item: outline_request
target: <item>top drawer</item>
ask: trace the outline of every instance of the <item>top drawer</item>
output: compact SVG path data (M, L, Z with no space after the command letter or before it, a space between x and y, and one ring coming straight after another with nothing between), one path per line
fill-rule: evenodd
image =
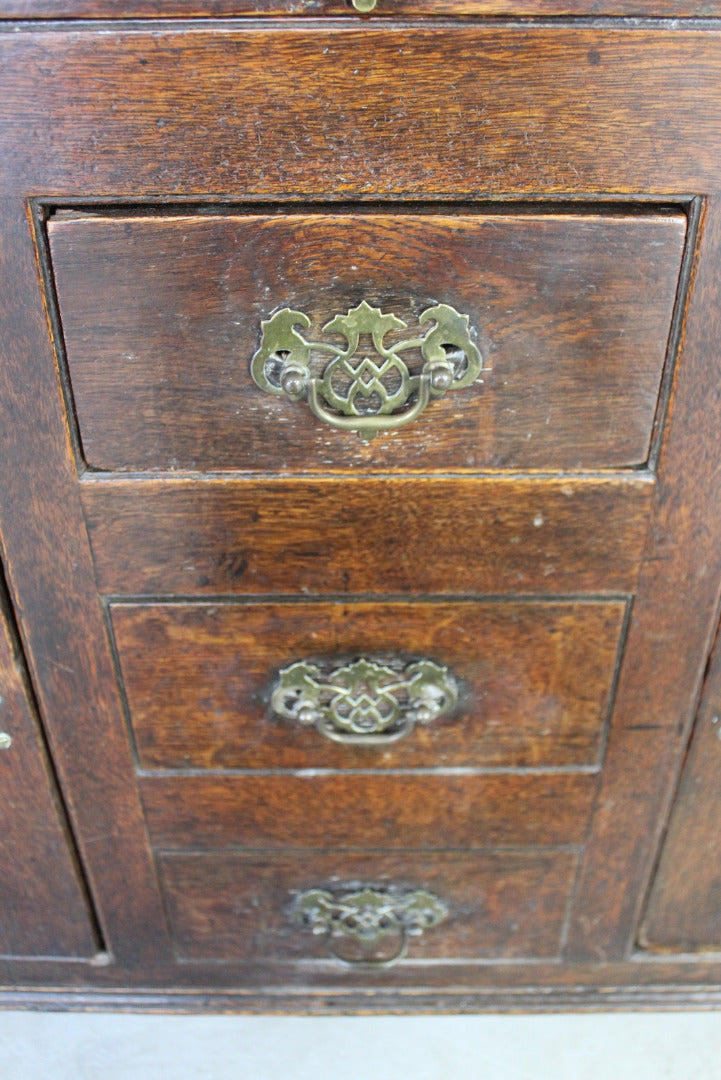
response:
M491 469L591 469L640 465L646 460L663 369L687 222L681 213L539 213L342 212L128 216L56 214L48 228L71 386L85 461L93 470L133 472L177 470L301 473L351 470L457 472ZM465 354L478 349L482 371L428 404L415 420L366 440L314 416L306 403L259 388L251 376L251 360L265 349L273 378L298 341L310 346L310 366L319 379L339 351L352 353L335 386L369 415L383 406L376 389L398 396L403 364L416 377L433 351L451 357L466 332ZM433 320L440 304L460 316L454 334ZM387 420L418 403L413 390ZM286 311L282 334L271 318Z

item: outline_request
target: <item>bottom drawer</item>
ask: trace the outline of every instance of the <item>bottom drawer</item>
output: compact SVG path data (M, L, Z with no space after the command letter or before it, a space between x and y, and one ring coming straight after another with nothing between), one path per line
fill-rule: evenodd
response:
M349 963L395 959L406 951L410 959L557 957L577 862L577 852L557 849L424 854L348 852L342 854L298 852L259 853L163 854L159 856L174 944L179 960L195 961L326 960L331 957Z

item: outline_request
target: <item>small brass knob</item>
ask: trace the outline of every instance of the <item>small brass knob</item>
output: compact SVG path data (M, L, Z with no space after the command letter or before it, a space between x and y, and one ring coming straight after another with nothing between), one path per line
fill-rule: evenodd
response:
M352 5L354 9L362 13L370 13L376 6L378 0L352 0Z
M4 732L0 732L0 750L9 749L12 744L12 738L8 733Z

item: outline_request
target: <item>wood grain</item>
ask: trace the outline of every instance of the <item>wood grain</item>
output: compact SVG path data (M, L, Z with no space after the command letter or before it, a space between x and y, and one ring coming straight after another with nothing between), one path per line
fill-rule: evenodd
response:
M369 884L381 889L390 886L409 891L423 887L444 901L450 912L443 922L409 941L409 959L554 957L557 953L577 855L566 851L485 852L469 855L446 853L417 855L380 853L362 854L350 851L340 854L300 853L209 855L164 854L159 858L174 941L179 956L185 960L329 960L326 942L291 922L290 909L297 894L315 887L343 892L343 885ZM399 944L393 935L380 943L375 954L381 958ZM338 949L353 957L353 942L338 942Z
M320 470L467 471L475 469L574 469L637 465L646 461L687 224L684 216L538 213L522 215L465 216L350 214L101 218L55 217L48 227L73 397L86 463L99 470L168 470L306 473ZM414 423L365 442L352 432L338 432L313 416L307 406L262 392L250 378L250 361L260 343L261 322L281 307L302 311L313 321L307 340L329 341L321 327L363 300L404 320L412 331L421 312L441 302L468 316L486 368L478 383L433 402ZM360 346L378 359L369 342Z
M597 764L625 612L624 603L377 603L369 604L112 604L111 616L140 766L149 768L373 768L589 765ZM463 689L456 713L421 726L399 741L383 746L339 745L308 729L271 715L267 699L278 669L300 659L318 656L370 656L380 654L426 657L449 666Z
M172 17L197 18L264 15L313 16L346 16L357 21L360 17L347 0L171 0L131 0L63 0L62 4L47 0L0 0L0 18L28 19L39 18L165 18ZM686 16L710 18L718 15L721 9L714 0L587 0L391 0L381 1L373 16L373 21L401 16L491 16L495 15L533 17L568 15L601 17L605 15L661 17Z
M213 480L94 481L82 483L81 491L100 591L112 594L271 593L305 594L390 593L626 593L635 587L654 484L650 474L634 473L622 477L570 478L393 478L231 481Z
M118 695L107 635L104 627L78 495L77 482L39 288L37 267L24 206L12 200L0 200L3 242L0 246L0 314L5 330L0 346L0 458L3 464L0 522L8 580L35 690L51 750L108 951L124 962L159 960L167 950L164 918L132 770L132 760Z
M716 510L721 502L721 397L707 388L721 380L717 345L721 299L717 267L721 254L721 203L710 199L695 271L695 283L687 312L681 364L676 371L669 425L659 461L659 488L626 649L627 662L622 667L600 792L582 868L568 956L606 958L628 954L635 944L635 932L687 740L717 618L721 564L721 517Z
M718 1001L718 963L631 962L639 916L682 757L716 615L721 577L721 478L718 267L721 256L721 38L713 25L412 24L347 19L334 24L150 25L7 27L0 32L0 186L7 197L1 208L0 450L4 466L0 506L3 551L29 666L98 913L115 961L110 968L28 961L2 964L5 986L71 985L84 1002L89 987L112 989L117 1003L145 988L156 1003L172 987L195 988L193 1002L301 1000L309 1007L366 1007L378 982L324 971L312 993L303 967L175 965L134 779L81 509L81 499L92 529L97 573L103 588L236 594L247 589L369 590L385 578L396 593L427 589L527 593L549 568L548 592L632 593L649 510L652 517L604 768L572 914L566 964L434 965L387 975L382 1005L542 1002L550 987L554 1002ZM346 488L376 492L365 511L339 509L331 487L297 484L301 507L289 512L289 491L273 479L238 487L169 480L164 489L136 482L79 483L42 301L27 205L167 204L267 200L269 214L302 200L381 200L443 200L452 214L464 200L633 200L686 206L693 195L704 196L704 220L655 486L648 476L590 479L545 548L532 521L562 500L545 487L543 507L533 506L535 480L512 481L515 507L488 519L485 482L460 490L451 479L424 479L396 512L377 495L401 490L388 481L348 478ZM528 844L545 843L562 807L580 844L589 820L593 776L440 777L407 793L396 776L391 801L407 836L429 842L419 823L444 794L432 827L471 846L477 822L493 837L528 828ZM313 809L303 777L288 778L294 796L285 798L274 777L168 777L152 793L181 843L186 814L202 842L237 842L238 824L260 847L307 841L297 823ZM318 777L329 842L346 843L331 801L353 811L354 828L372 803L370 837L398 835L376 801L389 777ZM240 530L269 549L262 566L237 560ZM264 499L285 539L273 546L271 521L250 520ZM532 577L510 551L514 535L527 546ZM332 548L317 533L332 516ZM388 550L369 540L377 523Z
M87 26L0 34L0 144L0 183L5 191L59 199L138 199L258 197L363 197L458 198L608 194L681 196L718 190L721 149L721 46L717 29L622 26L459 25L439 27L351 19L327 26L278 25L145 29L116 26L101 36Z
M695 724L693 737L676 796L661 856L640 934L640 942L646 948L683 952L721 950L721 833L718 826L721 812L721 793L718 773L721 768L721 651L718 640L711 659Z
M469 776L437 775L314 775L312 769L308 774L292 776L143 776L140 783L150 836L155 848L172 849L236 847L255 848L303 847L312 848L403 848L486 847L499 845L582 844L597 783L594 774L540 774Z
M0 730L12 740L9 747L0 751L0 955L92 958L98 947L70 835L46 755L17 644L7 616L5 591L0 583Z

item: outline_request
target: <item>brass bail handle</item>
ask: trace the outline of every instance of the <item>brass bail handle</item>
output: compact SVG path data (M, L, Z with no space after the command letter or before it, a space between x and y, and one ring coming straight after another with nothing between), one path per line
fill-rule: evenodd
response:
M412 326L392 312L383 311L364 300L344 314L339 313L323 325L319 333L312 330L312 320L305 312L284 306L261 323L261 343L251 362L251 376L259 389L294 402L305 401L316 418L339 430L357 432L364 441L415 421L431 402L477 381L483 369L483 357L472 339L468 316L443 303L434 303L419 314ZM370 336L374 347L367 352L360 341ZM338 337L345 339L345 346L339 344Z
M327 947L333 958L354 968L367 970L385 968L389 967L406 957L408 950L408 929L404 926L397 928L397 944L392 953L387 956L379 957L364 956L359 958L354 958L344 954L342 948L338 947L336 939L331 934L327 935Z
M331 891L321 888L312 888L296 896L290 912L291 922L324 938L330 955L344 964L365 967L386 967L406 957L409 936L417 937L449 917L449 908L442 899L424 889L409 891L389 890L368 885L348 891ZM378 945L384 938L395 938L393 952L384 956L372 956ZM340 943L345 939L361 947L362 956L356 958L348 954Z

